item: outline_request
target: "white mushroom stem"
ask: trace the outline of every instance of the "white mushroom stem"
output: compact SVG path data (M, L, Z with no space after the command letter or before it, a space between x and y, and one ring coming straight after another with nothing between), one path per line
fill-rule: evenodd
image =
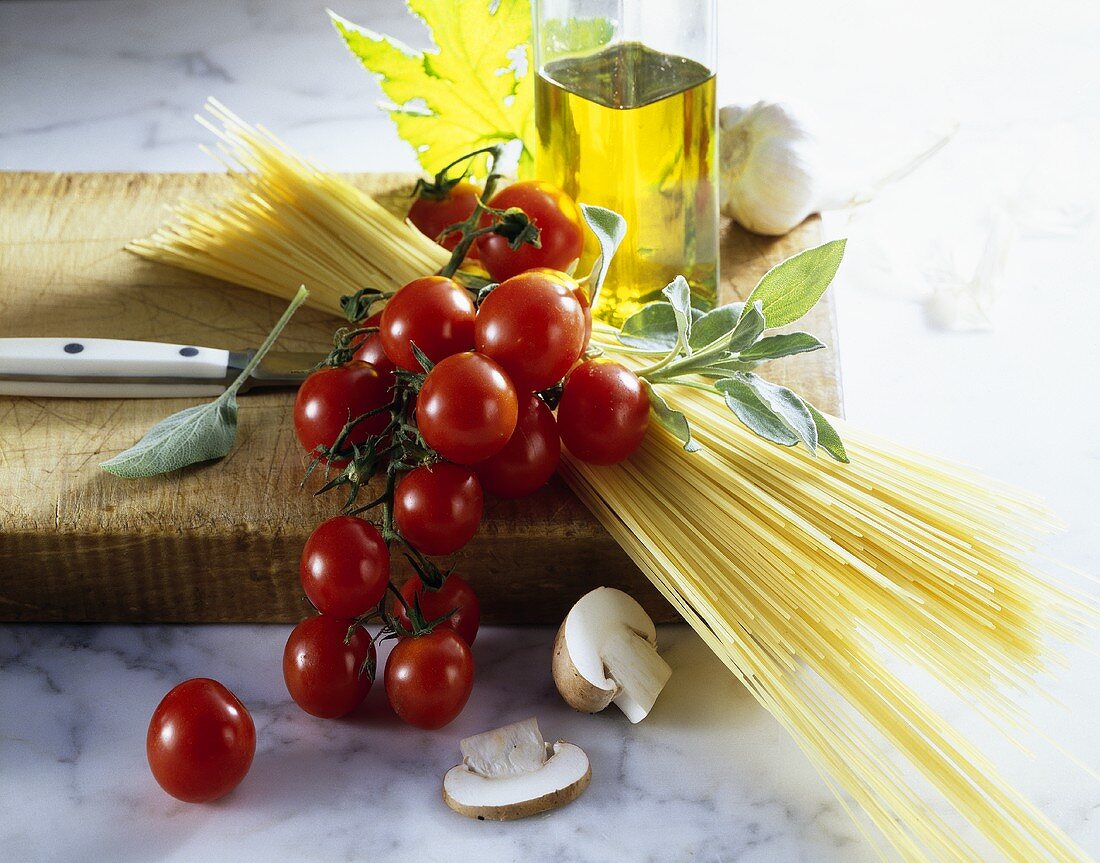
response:
M464 765L474 773L487 778L499 778L537 771L547 761L547 748L536 719L532 718L463 739L459 745L464 758Z

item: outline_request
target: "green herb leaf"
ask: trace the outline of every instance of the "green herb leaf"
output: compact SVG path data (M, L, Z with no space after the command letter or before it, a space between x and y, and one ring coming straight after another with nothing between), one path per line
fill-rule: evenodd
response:
M760 309L760 305L757 301L750 305L746 304L739 321L731 334L727 348L730 352L738 354L752 346L765 330L765 318Z
M529 0L408 0L408 7L428 28L436 49L421 52L395 39L352 23L330 11L331 20L351 52L375 76L390 101L386 106L400 136L413 147L422 166L430 173L478 148L519 139L524 145L520 157L520 175L530 173L534 135L531 41L532 17ZM475 172L483 171L484 156L474 163Z
M737 373L734 377L749 386L787 425L807 447L811 453L815 452L817 445L817 430L815 421L804 401L790 389L770 382L752 373Z
M108 472L127 479L152 476L169 472L200 462L220 458L227 454L235 441L238 409L236 395L279 336L295 311L308 298L308 291L303 286L236 380L212 402L187 408L172 415L156 424L132 447L99 465Z
M804 332L796 332L787 334L779 334L762 338L744 350L740 352L740 359L748 361L759 361L770 360L821 349L826 346L812 335Z
M792 446L798 443L799 437L788 425L760 396L754 389L738 378L728 378L715 382L716 389L724 395L726 404L744 425L758 435L772 442L785 446Z
M736 302L718 307L704 314L694 322L691 335L690 344L693 350L699 350L711 344L734 330L740 317L744 303Z
M806 406L813 418L817 429L818 443L831 457L842 463L851 463L843 443L838 433L825 416L812 405L806 402Z
M673 309L679 339L684 348L686 353L691 354L690 339L694 316L691 304L691 293L689 284L682 275L677 275L671 283L665 287L662 292L667 298Z
M622 344L645 351L656 353L667 353L677 345L678 330L674 308L668 302L655 302L642 307L624 322L618 334L618 339Z
M612 260L625 236L627 228L626 220L619 214L609 209L581 203L580 208L587 224L596 237L600 247L600 253L593 266L588 278L588 287L591 307L595 305Z
M789 324L805 315L818 301L834 278L843 257L846 241L842 239L829 242L798 254L775 266L764 275L746 301L745 309L750 308L754 302L760 302L768 327L774 328Z
M684 444L684 450L688 452L696 452L703 448L692 437L689 423L685 415L680 411L671 408L663 398L647 380L645 383L650 402L653 415L661 425L669 431Z

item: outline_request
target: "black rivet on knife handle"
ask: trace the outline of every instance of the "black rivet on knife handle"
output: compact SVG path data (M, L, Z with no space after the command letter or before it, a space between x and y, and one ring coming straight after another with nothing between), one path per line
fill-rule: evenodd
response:
M65 344L63 350L69 354L78 354L84 350L84 345L76 342Z
M199 350L195 347L184 347L179 350L179 355L186 357L193 357L199 354Z

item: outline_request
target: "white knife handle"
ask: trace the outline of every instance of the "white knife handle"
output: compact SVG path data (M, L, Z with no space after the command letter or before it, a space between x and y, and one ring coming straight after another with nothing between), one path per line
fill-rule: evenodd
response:
M228 377L229 351L195 346L112 339L0 338L0 395L71 397L174 397L216 395L224 390Z

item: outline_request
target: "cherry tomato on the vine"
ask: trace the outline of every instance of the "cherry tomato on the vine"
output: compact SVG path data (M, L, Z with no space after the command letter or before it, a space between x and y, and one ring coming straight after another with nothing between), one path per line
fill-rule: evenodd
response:
M371 687L373 680L366 666L374 661L375 649L372 639L365 629L356 625L350 639L344 644L353 620L321 614L302 620L290 634L283 653L283 675L288 690L294 701L307 713L322 718L336 718L348 714L361 704Z
M393 295L383 309L380 321L380 334L385 353L397 367L418 373L423 370L412 349L413 343L433 362L438 362L447 356L472 349L475 311L473 302L468 292L451 279L439 276L428 276L408 283Z
M323 368L310 374L301 384L296 397L294 409L294 424L298 439L307 452L315 455L321 447L329 447L333 445L347 422L374 410L381 410L391 401L392 395L385 380L373 366L363 362L353 361L342 366ZM390 421L389 413L382 411L356 425L346 441L346 446L364 443L368 437L381 433Z
M531 494L546 484L558 466L560 455L560 440L555 418L548 406L532 393L521 406L515 431L505 447L494 456L473 466L485 492L500 498L517 498Z
M579 364L567 377L558 407L557 420L561 439L572 455L585 462L600 465L614 464L627 458L638 448L648 428L650 407L648 394L642 381L630 370L618 363L603 358Z
M591 336L593 321L590 296L586 286L582 284L565 272L547 267L537 267L526 272L545 275L560 282L572 291L582 308L585 320L585 329L584 346L581 350L587 349Z
M443 727L459 715L466 703L472 690L474 667L473 657L466 642L454 630L438 627L428 634L400 639L391 652L385 667L385 689L390 704L402 720L417 727L430 730Z
M371 364L382 377L385 382L387 389L392 389L396 382L395 370L396 366L385 353L381 338L380 331L365 335L359 343L353 355L353 359ZM365 327L380 327L381 311L366 319L360 326Z
M504 280L485 298L477 314L475 325L475 344L478 351L499 363L520 393L545 390L560 381L579 357L584 347L585 325L583 309L572 289L561 279L543 272L529 272Z
M338 516L321 523L307 540L300 561L300 578L304 592L312 604L324 614L345 618L358 617L378 605L386 591L389 579L390 559L388 547L377 529L367 521L353 516Z
M444 555L453 553L465 545L475 534L480 524L483 510L483 495L479 481L471 468L444 462L413 469L399 481L395 489L393 504L393 518L399 532L414 548L427 555Z
M169 795L186 802L208 802L228 794L242 781L251 766L256 746L255 726L248 711L232 692L219 682L204 677L184 681L171 690L158 705L151 718L146 743L148 761L155 779Z
M448 192L446 197L439 199L428 196L419 196L409 209L408 217L418 230L447 249L453 251L461 239L461 234L458 230L441 237L444 230L469 218L474 211L481 191L478 187L467 181L459 181ZM472 246L468 255L476 257L476 247Z
M490 358L473 352L454 355L439 362L426 377L417 398L416 423L425 443L447 460L461 464L472 464L493 456L505 446L514 431L518 413L517 390L498 364Z
M581 212L575 201L563 191L548 183L535 180L514 183L495 194L488 203L491 208L501 210L517 207L523 210L539 231L540 248L524 243L513 251L506 237L496 234L487 234L478 238L477 243L481 262L492 278L500 282L532 268L547 267L564 270L580 257L583 249L583 225ZM486 214L481 221L482 226L490 224L490 215Z
M452 573L446 576L442 586L437 590L427 590L418 574L412 577L401 587L401 594L410 607L418 600L422 614L427 621L436 620L450 613L451 617L437 626L454 630L468 645L474 644L480 621L480 604L474 591L464 579ZM398 622L407 630L411 629L411 622L403 606L399 604L396 609Z

